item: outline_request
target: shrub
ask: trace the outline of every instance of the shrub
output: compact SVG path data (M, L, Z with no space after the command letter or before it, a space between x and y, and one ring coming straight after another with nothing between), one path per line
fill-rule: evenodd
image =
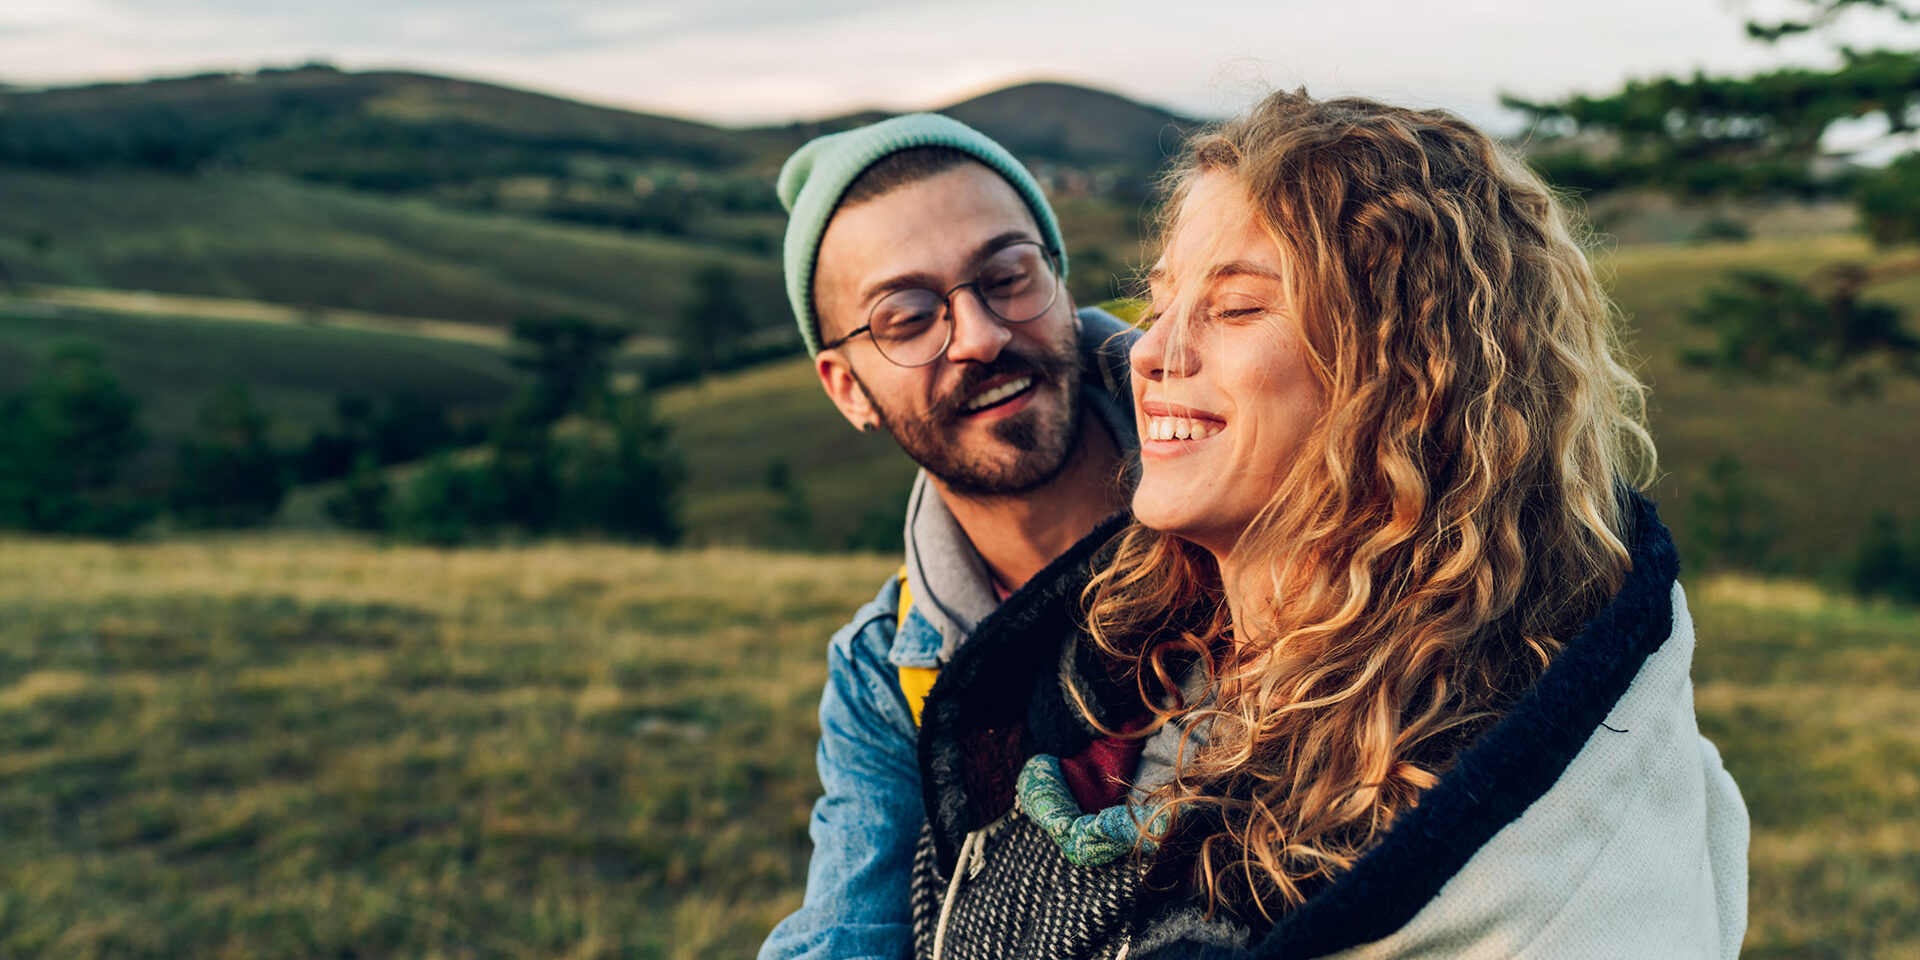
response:
M1882 596L1905 602L1920 602L1920 525L1910 535L1903 531L1901 522L1889 511L1880 509L1871 518L1867 532L1861 539L1847 569L1849 584L1856 594L1865 597Z
M216 389L201 406L197 434L182 442L179 448L179 475L168 497L170 513L183 525L194 527L243 527L261 524L277 513L288 491L289 459L269 441L270 418L255 406L245 384L231 381Z
M111 489L123 462L145 442L138 422L138 404L106 366L99 348L89 344L73 343L59 345L20 395L0 398L0 527L101 536L125 536L153 517L154 505Z
M391 487L383 475L373 454L363 450L357 457L341 491L328 498L323 506L327 516L343 528L380 533L392 526L393 500Z
M1775 504L1753 481L1743 463L1731 454L1723 453L1709 466L1705 484L1694 491L1690 500L1689 526L1697 553L1693 559L1702 566L1755 571L1770 569L1770 549L1780 530Z

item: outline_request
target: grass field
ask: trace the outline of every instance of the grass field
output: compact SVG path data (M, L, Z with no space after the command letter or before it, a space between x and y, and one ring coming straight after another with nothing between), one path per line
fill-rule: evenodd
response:
M897 560L706 552L678 554L581 546L461 553L373 549L346 541L229 541L126 547L0 540L0 956L12 958L743 957L794 903L804 872L817 703L826 637L882 580Z
M0 540L0 957L22 960L205 957L677 958L744 957L800 896L825 638L895 565L889 556L797 556L722 549L676 553L584 545L445 552L371 547L352 540L270 537L120 546L24 539ZM1891 960L1920 952L1920 613L1834 600L1805 585L1719 579L1689 586L1701 639L1696 670L1700 719L1743 788L1754 822L1749 957Z

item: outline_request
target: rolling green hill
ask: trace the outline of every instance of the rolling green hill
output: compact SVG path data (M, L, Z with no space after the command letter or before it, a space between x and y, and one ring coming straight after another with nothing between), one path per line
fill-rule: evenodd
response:
M396 71L346 72L316 63L302 68L204 74L136 82L0 92L0 161L63 170L135 167L192 172L209 167L275 172L378 189L405 189L484 176L550 171L574 158L598 156L636 162L660 160L714 168L761 162L780 153L784 141L772 133L730 130L686 120L597 106L476 81Z
M47 283L226 297L501 325L518 317L576 314L597 320L634 323L645 332L666 333L691 299L691 277L702 265L721 264L733 271L758 324L783 325L789 321L774 260L668 237L632 235L455 209L421 199L394 199L266 176L236 175L188 177L146 172L105 172L82 176L0 168L0 258L15 283Z
M983 131L1022 157L1083 166L1102 166L1147 175L1162 165L1188 132L1199 125L1199 121L1107 92L1065 83L1036 82L1004 88L945 107L939 111Z
M1600 260L1630 321L1629 339L1653 388L1652 424L1662 457L1663 477L1654 492L1685 551L1695 541L1692 499L1706 486L1709 466L1724 453L1739 459L1772 509L1778 566L1803 573L1827 572L1847 556L1875 510L1890 509L1915 522L1912 491L1920 478L1920 384L1896 383L1879 399L1839 402L1816 380L1729 384L1677 362L1678 349L1699 335L1683 322L1687 306L1726 268L1751 265L1804 274L1835 258L1875 256L1860 239L1830 236L1775 239L1735 245L1625 247ZM407 386L458 408L488 410L512 390L496 347L311 325L270 325L7 308L0 300L0 388L17 384L53 341L67 337L96 340L133 391L146 402L151 444L140 473L163 470L200 397L225 378L246 378L292 441L328 416L334 395ZM891 543L912 467L887 439L854 433L823 398L807 361L798 358L667 390L657 405L689 470L682 498L688 536L696 543L791 544L823 549ZM1895 301L1920 309L1920 279L1888 290ZM771 474L785 468L797 492L777 489Z
M687 305L690 278L705 264L725 265L760 327L787 323L776 258L785 222L771 187L784 156L811 134L881 117L869 114L777 128L733 129L575 102L483 83L403 72L354 73L311 67L0 93L0 286L36 283L222 297L498 325L519 316L575 314L666 335ZM1064 206L1078 206L1083 257L1073 279L1083 295L1112 295L1111 273L1125 273L1139 197L1160 156L1158 144L1182 119L1114 95L1064 84L1037 83L986 94L946 109L1006 142L1058 180Z
M57 342L83 339L99 345L110 368L141 404L141 424L149 440L124 473L132 485L151 488L172 474L176 442L193 427L200 402L220 383L236 379L247 383L255 400L275 417L277 438L289 447L304 442L311 428L331 420L337 395L358 395L377 400L403 387L463 418L492 413L515 389L512 374L502 350L477 344L373 332L300 325L271 325L71 311L30 310L0 300L0 394L17 389Z

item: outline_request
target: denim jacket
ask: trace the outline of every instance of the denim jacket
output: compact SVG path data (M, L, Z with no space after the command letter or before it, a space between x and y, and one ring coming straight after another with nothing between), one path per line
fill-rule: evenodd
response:
M816 758L824 793L814 807L808 832L814 845L803 906L775 927L759 953L761 960L780 958L887 958L891 960L912 956L912 936L908 884L915 841L925 818L918 765L916 727L898 683L899 666L936 666L942 637L919 613L910 613L903 629L895 629L900 582L896 576L833 637L828 650L828 680L820 708L821 737Z
M828 647L828 678L820 709L821 739L816 756L823 793L813 810L808 834L814 845L802 907L777 925L759 950L759 960L851 960L855 958L905 958L913 955L909 889L914 845L926 819L917 754L918 731L899 683L899 667L938 667L949 659L983 612L979 597L992 595L984 567L923 474L916 482L906 524L906 556L914 604L904 624L897 623L900 581L894 577L835 634ZM1126 362L1134 333L1123 321L1095 308L1080 310L1084 404L1124 452L1136 448Z

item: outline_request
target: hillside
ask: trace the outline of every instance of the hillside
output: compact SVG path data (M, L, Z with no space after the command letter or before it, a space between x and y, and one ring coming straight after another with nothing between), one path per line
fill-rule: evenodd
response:
M0 285L38 283L230 298L498 325L519 316L577 314L666 335L686 308L688 281L702 264L724 264L760 326L779 327L788 321L776 260L786 222L771 188L779 163L809 135L883 117L875 112L777 128L737 129L580 103L484 83L405 72L353 73L311 66L52 89L0 91ZM1067 215L1100 229L1079 229L1076 289L1084 296L1111 296L1127 267L1136 213L1164 141L1181 118L1108 93L1057 83L1032 83L986 94L945 109L1013 146L1053 184Z
M1074 165L1116 167L1129 172L1151 174L1176 150L1184 133L1198 126L1200 122L1111 93L1065 83L1034 82L998 90L938 110L986 133L1020 156Z
M127 957L432 957L601 960L745 957L802 896L826 639L896 566L897 557L796 555L734 550L664 552L578 544L456 551L379 547L345 538L230 537L137 546L0 537L0 814L9 842L0 876L0 955L17 960L103 960ZM1920 840L1908 826L1920 795L1918 614L1832 599L1804 585L1686 578L1700 640L1694 673L1700 722L1744 792L1752 817L1749 959L1911 957L1920 946Z
M510 396L516 383L501 349L469 343L310 325L271 325L166 317L145 317L72 310L58 312L26 309L0 299L0 395L19 388L57 342L81 340L99 344L110 369L141 404L140 423L148 441L122 474L133 486L151 489L171 476L177 442L193 428L200 404L217 386L232 379L246 382L255 400L274 417L276 439L290 448L304 443L310 431L333 420L336 397L353 394L378 401L403 388L465 420L490 414Z
M192 177L129 170L77 175L0 168L0 260L15 283L47 283L248 299L501 325L521 316L582 315L596 320L634 323L645 333L668 334L691 298L691 277L701 265L720 264L733 271L759 325L789 323L775 260L671 237L624 234L449 207L426 200L392 198L261 175L207 175Z
M0 92L0 161L68 171L133 166L192 172L209 166L285 173L384 189L413 187L458 178L546 170L569 155L599 155L633 161L663 160L717 167L754 163L779 152L782 143L763 134L600 106L470 80L403 72L345 72L320 64L300 68L162 78L148 81Z
M1678 363L1677 352L1699 335L1683 320L1688 306L1726 268L1757 267L1804 274L1833 259L1901 255L1875 252L1858 237L1792 237L1745 244L1625 247L1601 257L1600 266L1629 322L1629 343L1653 389L1651 423L1661 458L1662 478L1652 491L1686 555L1696 540L1692 500L1706 485L1709 466L1724 453L1738 458L1770 505L1775 561L1788 570L1823 574L1848 555L1875 510L1887 509L1918 522L1912 491L1920 480L1920 383L1895 383L1879 400L1837 401L1817 381L1792 379L1768 384L1729 384ZM882 522L873 512L886 507L898 516L900 501L887 491L903 489L912 468L892 445L852 433L822 395L807 363L795 360L739 376L670 391L660 405L674 423L700 423L699 431L680 434L690 468L686 505L690 533L697 541L738 542L782 535L765 477L768 462L784 459L804 488L823 546ZM1920 310L1920 277L1886 289L1885 297Z

